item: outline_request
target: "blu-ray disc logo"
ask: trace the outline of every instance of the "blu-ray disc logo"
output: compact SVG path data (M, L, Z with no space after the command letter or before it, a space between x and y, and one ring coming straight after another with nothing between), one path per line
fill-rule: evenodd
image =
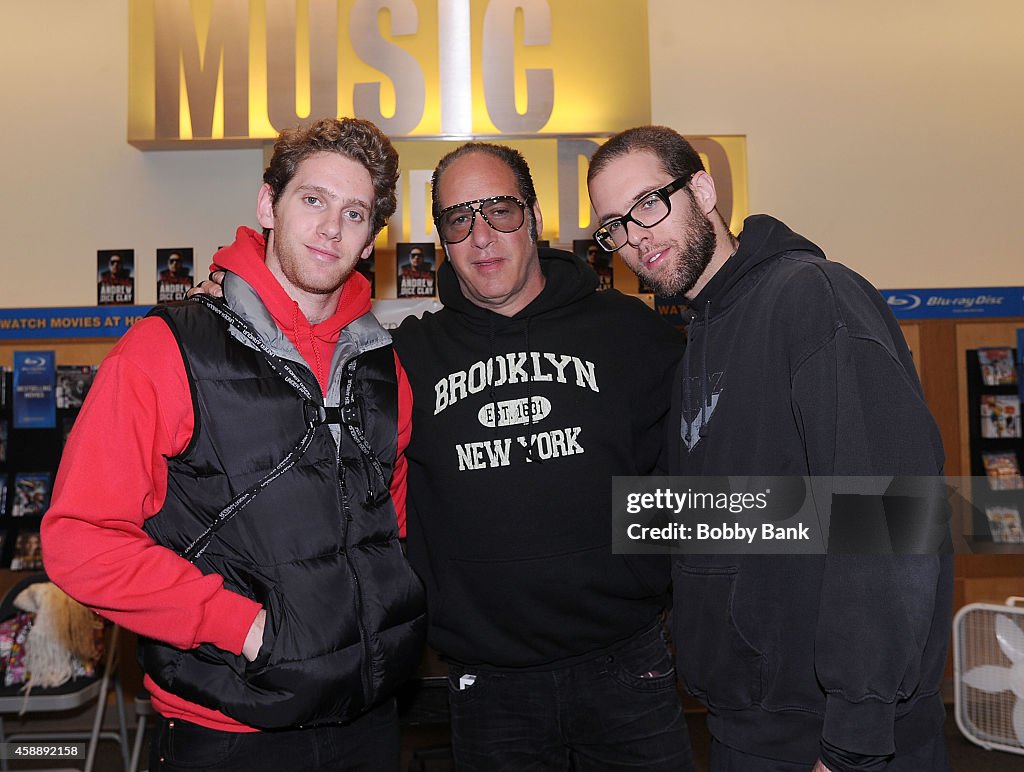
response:
M22 361L23 367L32 368L41 368L45 367L47 360L43 357L26 356Z
M921 300L919 296L914 294L909 294L903 295L893 294L888 297L888 304L895 309L906 311L914 310L921 305Z

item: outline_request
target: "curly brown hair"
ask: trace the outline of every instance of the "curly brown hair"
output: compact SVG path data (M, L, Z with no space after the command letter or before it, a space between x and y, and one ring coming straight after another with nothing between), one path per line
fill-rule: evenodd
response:
M370 121L347 117L338 119L320 119L310 124L283 131L275 142L272 159L263 176L263 181L271 187L276 211L276 202L296 173L300 163L310 156L322 152L333 152L342 154L361 164L369 172L374 190L374 197L372 218L373 232L371 239L386 225L397 206L396 188L399 177L399 158L396 150L388 138Z

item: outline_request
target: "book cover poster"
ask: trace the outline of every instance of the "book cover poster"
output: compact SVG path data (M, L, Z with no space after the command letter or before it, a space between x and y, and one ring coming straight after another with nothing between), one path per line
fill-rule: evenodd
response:
M613 288L612 254L601 249L594 240L573 240L573 252L590 266L598 276L599 280L598 290L605 290Z
M50 473L23 473L15 475L13 494L12 517L40 517L45 513L49 505L50 497Z
M193 286L193 248L165 248L156 250L157 286L157 302L161 303L184 300L187 290Z
M97 250L98 286L98 305L130 305L135 303L134 250L125 249L121 250Z
M981 395L981 435L985 438L1021 438L1021 403L1018 395Z
M1017 375L1012 348L989 348L987 349L978 349L977 353L983 382L986 386L1013 385L1017 384Z
M1024 543L1024 532L1019 511L1016 506L991 506L986 508L986 513L994 543Z
M376 253L374 247L366 259L361 259L356 262L355 270L370 282L371 299L376 297L375 282L375 261Z
M1024 489L1024 482L1015 452L1008 451L1006 452L984 452L982 456L984 468L992 490L1003 490Z
M17 535L10 568L14 570L40 570L43 566L40 534L36 531L20 531Z
M53 351L15 351L14 356L13 419L13 429L54 428L56 424L56 415L54 391L55 372Z
M82 404L95 375L95 367L88 365L58 365L56 369L56 407L60 409L69 409L80 408Z
M397 243L396 248L397 274L397 298L406 298L430 297L435 295L436 263L436 252L434 243Z

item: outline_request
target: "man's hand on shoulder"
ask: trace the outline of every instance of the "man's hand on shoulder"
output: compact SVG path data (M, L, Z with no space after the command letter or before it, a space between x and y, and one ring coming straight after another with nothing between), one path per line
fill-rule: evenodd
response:
M198 285L189 289L186 294L186 297L192 297L193 295L200 294L208 295L212 297L223 298L223 291L222 286L225 276L225 271L217 271L210 274L210 278L203 281Z
M266 613L265 609L261 609L257 614L247 634L242 650L242 654L248 662L253 662L259 654L263 641L266 617Z

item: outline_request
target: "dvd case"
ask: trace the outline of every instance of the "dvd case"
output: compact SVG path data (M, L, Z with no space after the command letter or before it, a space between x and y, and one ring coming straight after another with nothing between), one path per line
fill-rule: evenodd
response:
M1020 398L1016 395L1001 395L983 394L980 399L981 433L982 438L1021 438L1021 405Z
M977 353L983 382L985 386L1017 385L1017 376L1012 347L993 348L978 349Z
M55 390L56 408L61 409L69 409L80 408L95 376L96 368L90 365L56 365L56 385Z
M11 513L13 517L35 517L42 516L49 506L50 494L50 473L21 473L15 474L12 509Z
M1005 506L991 506L986 508L986 514L994 542L1001 543L1024 543L1024 529L1022 525L1020 513L1017 506L1007 505Z
M1015 451L1005 452L983 452L982 459L986 474L989 480L989 485L992 490L1005 490L1024 489L1024 482Z
M16 539L10 569L15 570L41 570L43 567L40 535L38 531L19 531Z

